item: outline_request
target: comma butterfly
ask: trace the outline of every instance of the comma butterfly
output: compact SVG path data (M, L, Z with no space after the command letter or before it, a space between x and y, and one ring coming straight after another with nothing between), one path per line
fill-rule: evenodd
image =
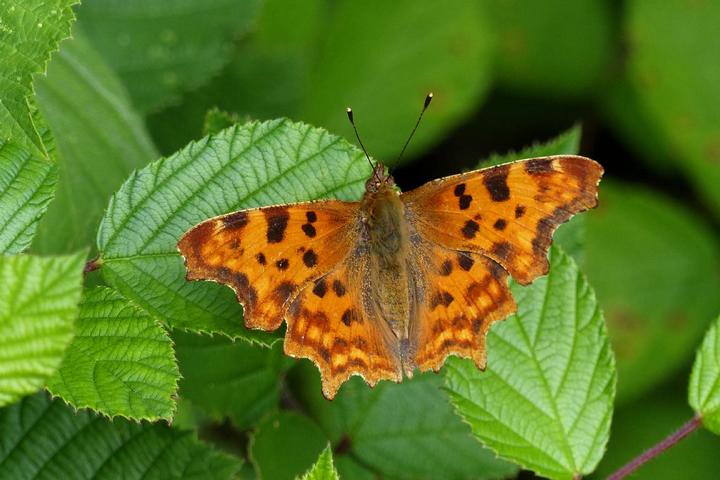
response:
M517 307L507 284L508 273L523 286L548 271L547 253L555 229L574 214L597 206L597 187L604 170L596 161L580 156L563 155L529 159L437 179L409 192L400 193L382 164L376 164L360 202L325 200L248 209L208 219L188 231L177 245L186 262L188 280L207 279L230 285L244 307L246 327L274 331L286 320L285 351L289 356L310 358L321 369L323 394L330 399L351 375L361 375L371 387L383 378L399 382L417 369L438 371L450 354L471 358L480 369L486 368L485 338L491 324L515 312Z

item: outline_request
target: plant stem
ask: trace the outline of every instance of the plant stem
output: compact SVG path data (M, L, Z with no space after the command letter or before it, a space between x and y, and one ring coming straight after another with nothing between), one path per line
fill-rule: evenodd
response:
M646 463L676 444L681 440L697 429L702 426L702 418L696 415L684 424L676 431L626 464L608 477L608 480L620 480L625 478Z
M98 257L94 259L89 261L85 264L83 271L84 276L85 275L100 268L101 264L101 260Z

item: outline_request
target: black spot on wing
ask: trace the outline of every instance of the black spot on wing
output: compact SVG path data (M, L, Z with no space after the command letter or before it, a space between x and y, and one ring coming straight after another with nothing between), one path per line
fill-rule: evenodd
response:
M473 197L470 195L463 195L459 197L459 209L464 210L468 209L472 201Z
M311 249L307 251L306 251L303 256L303 263L309 268L310 268L314 267L317 263L317 254Z
M461 184L456 185L454 189L454 195L457 197L461 197L464 193L466 188L466 184L465 183L461 183Z
M518 204L515 208L515 218L518 219L522 217L525 213L526 208L522 205Z
M266 260L265 255L261 252L257 254L256 257L257 262L261 265L266 265Z
M473 265L474 265L474 261L471 257L467 255L462 253L458 253L458 263L461 268L466 271L470 271Z
M306 214L307 221L310 223L314 223L317 219L317 216L315 212L313 211L307 211Z
M246 226L249 220L247 212L243 211L239 211L237 212L231 213L222 217L222 220L224 228L230 230L239 230Z
M271 243L278 243L283 241L289 218L289 214L286 208L282 207L264 209L263 211L266 216L267 226L267 240Z
M525 170L528 174L533 175L537 175L550 173L554 171L552 164L552 159L548 158L535 158L525 162Z
M307 237L311 238L315 237L317 232L316 231L315 227L311 224L307 223L300 226Z
M509 173L509 165L502 165L504 166L495 167L484 173L483 182L492 200L496 202L500 202L508 200L510 196L510 190L507 184L507 177Z
M315 295L321 298L326 294L327 288L326 283L324 278L322 278L316 281L312 291Z
M478 223L473 220L468 220L465 224L461 230L462 233L465 238L471 239L475 237L479 229Z
M507 225L507 222L503 219L499 219L494 223L493 227L497 230L501 231L505 229Z
M289 260L285 258L276 261L276 267L280 270L286 270L289 266Z
M333 281L333 283L332 288L337 296L340 297L344 296L346 292L345 286L337 279Z

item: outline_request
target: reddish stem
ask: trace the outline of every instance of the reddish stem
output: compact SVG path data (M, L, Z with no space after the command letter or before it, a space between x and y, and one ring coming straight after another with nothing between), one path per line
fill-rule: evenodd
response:
M696 416L684 424L676 431L626 464L608 477L608 480L620 480L625 478L640 467L677 443L702 426L702 417Z
M86 263L83 270L83 274L85 275L100 268L101 264L99 257L96 258L92 260L91 260Z

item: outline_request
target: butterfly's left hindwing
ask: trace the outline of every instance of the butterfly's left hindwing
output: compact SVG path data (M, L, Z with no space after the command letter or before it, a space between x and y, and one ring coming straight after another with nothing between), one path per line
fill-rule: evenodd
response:
M188 231L178 243L178 249L185 259L189 280L212 280L231 286L244 307L245 322L248 327L273 330L279 327L290 302L302 288L333 269L346 258L356 242L355 221L358 209L358 203L329 200L244 210L206 220Z
M604 170L599 164L588 158L577 156L555 156L524 160L435 180L401 195L411 224L422 238L432 243L454 250L480 253L499 263L521 284L528 284L538 276L546 273L548 268L547 254L554 230L576 213L595 207L597 203L597 187Z

